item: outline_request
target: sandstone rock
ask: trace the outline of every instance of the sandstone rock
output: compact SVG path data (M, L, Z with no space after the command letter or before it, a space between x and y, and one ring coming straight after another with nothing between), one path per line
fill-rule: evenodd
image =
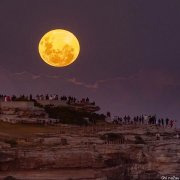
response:
M170 175L180 176L180 140L174 138L174 131L166 130L161 130L161 135L168 138L156 141L155 134L158 129L152 128L152 132L149 127L136 128L130 126L126 127L113 127L114 134L110 126L107 130L98 131L92 135L91 134L83 133L79 127L75 127L71 128L70 134L64 129L64 135L55 134L39 134L28 141L28 146L22 146L21 143L17 143L17 146L11 147L5 143L0 139L0 171L3 172L7 172L13 169L14 172L36 170L38 173L56 170L60 171L65 169L69 170L76 169L81 174L77 177L87 177L84 179L92 178L96 179L119 180L117 179L146 180L151 179L153 180L160 179L161 176ZM96 174L93 170L93 177L89 174L86 176L82 175L85 170L84 169L88 170L92 169L96 171ZM20 141L25 142L25 138L22 137ZM102 143L105 141L111 141L111 143ZM76 133L72 133L73 128ZM0 179L2 177L0 173Z

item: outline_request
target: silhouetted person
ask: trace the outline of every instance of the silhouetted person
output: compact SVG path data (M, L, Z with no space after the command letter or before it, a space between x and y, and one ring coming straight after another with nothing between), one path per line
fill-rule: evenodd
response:
M38 100L40 100L40 97L38 93L36 96L37 101Z
M139 119L139 123L142 124L142 117L140 115Z
M130 123L130 119L131 119L129 115L127 117L128 125Z
M134 120L134 124L136 124L136 117L134 117L133 120Z
M73 100L74 104L76 102L76 98L74 96Z
M162 117L161 122L161 123L164 128L164 119Z
M162 120L158 119L158 125L161 126L161 121Z
M173 126L173 120L171 120L170 123L171 129Z
M152 124L156 124L156 116L154 116L156 115L152 116Z
M144 116L142 114L142 124L144 124Z
M48 100L49 100L49 96L50 95L46 94L45 99Z
M125 114L124 119L125 125L127 122L127 118Z
M55 100L58 100L59 99L58 95L55 95Z
M169 124L169 120L170 119L166 118L166 126L170 125Z
M89 98L87 96L86 100L87 104L89 102Z
M140 116L137 116L137 122L139 125L140 121Z
M107 112L107 117L111 117L111 113L109 112Z
M40 96L40 100L44 100L44 95L42 93Z
M32 94L30 94L29 99L31 102L32 100Z
M13 95L11 99L13 101L15 101L17 99L15 95Z

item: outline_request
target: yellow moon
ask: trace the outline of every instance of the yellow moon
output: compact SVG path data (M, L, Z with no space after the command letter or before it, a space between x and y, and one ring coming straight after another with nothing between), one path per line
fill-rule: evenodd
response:
M74 62L77 58L79 54L80 50L80 46L78 40L73 33L70 32L66 30L60 29L55 29L57 30L52 30L46 33L40 40L38 50L39 48L39 53L42 59L48 64L55 67L62 67L67 66Z

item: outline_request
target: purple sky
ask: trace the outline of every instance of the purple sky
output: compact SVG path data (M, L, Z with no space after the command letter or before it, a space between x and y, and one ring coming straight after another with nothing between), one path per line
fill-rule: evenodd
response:
M161 117L168 117L179 120L180 116L180 26L180 0L174 0L145 1L115 0L111 1L97 0L0 0L0 91L4 94L16 94L56 93L60 95L72 95L80 98L89 96L91 100L95 100L101 107L103 112L110 111L115 115L121 115L156 114ZM58 68L50 67L41 60L38 51L38 44L40 39L47 31L60 28L65 29L74 33L80 41L81 51L77 61L71 65L65 68Z

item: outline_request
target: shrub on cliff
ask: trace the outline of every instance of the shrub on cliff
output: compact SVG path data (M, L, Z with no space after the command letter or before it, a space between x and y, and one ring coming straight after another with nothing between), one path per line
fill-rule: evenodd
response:
M17 144L16 140L12 139L8 140L5 140L5 143L10 144L11 147L16 147Z
M135 144L146 144L146 143L142 138L141 136L137 135L135 137Z
M106 140L104 139L115 140L120 138L124 138L122 134L116 133L106 133L102 135L101 138L101 139Z
M18 180L12 176L8 176L3 179L4 180Z
M57 107L51 106L47 105L49 106L45 106L45 110L48 114L50 118L52 118L59 119L61 123L68 124L85 125L89 124L90 123L94 123L96 122L95 115L90 113L86 111L79 111L74 109L70 107ZM88 122L86 118L90 119L89 120ZM93 121L90 120L94 119L93 120Z

